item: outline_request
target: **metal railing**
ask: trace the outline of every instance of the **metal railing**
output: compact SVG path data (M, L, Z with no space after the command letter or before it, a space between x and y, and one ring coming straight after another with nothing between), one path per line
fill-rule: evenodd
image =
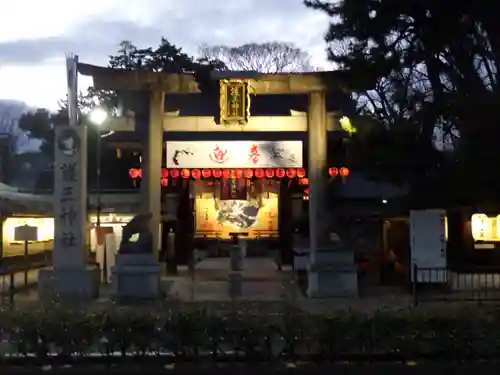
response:
M4 273L0 271L1 285L1 295L0 302L2 306L8 305L9 306L14 306L15 286L15 273L12 272L8 273ZM6 285L7 278L9 283Z
M38 279L30 280L28 276L29 272L38 270L47 266L47 262L38 262L29 265L29 268L22 264L17 266L0 269L0 306L6 306L13 307L15 303L15 297L17 293L25 292L36 286L38 283ZM19 279L15 277L19 275Z
M131 187L132 188L106 188L100 189L100 193L103 194L138 194L140 193L140 189ZM40 195L44 195L44 194L48 195L52 194L54 190L52 189L37 189L36 193ZM95 188L91 187L92 188L88 188L88 194L96 194L99 190ZM29 189L29 192L33 193L33 191ZM28 192L28 190L25 191Z
M413 304L416 306L421 303L426 302L438 302L442 301L457 302L477 302L500 301L500 269L497 267L475 267L462 270L456 270L443 267L420 267L414 265L412 271L413 278L412 289Z

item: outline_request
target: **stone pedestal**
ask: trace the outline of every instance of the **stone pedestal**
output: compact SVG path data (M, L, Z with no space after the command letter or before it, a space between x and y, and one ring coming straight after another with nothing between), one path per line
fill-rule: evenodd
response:
M99 294L100 272L99 268L90 264L85 268L44 268L39 271L38 276L39 299L43 302L54 302L63 300L68 301L88 301L97 298Z
M241 239L240 238L239 243L241 250L241 255L243 259L246 258L247 254L248 245L248 241L245 239Z
M316 298L347 297L358 297L358 284L357 269L353 251L343 250L333 248L319 249L311 256L311 261L308 267L308 286L307 293L309 297Z
M149 254L117 254L115 266L112 269L112 285L114 297L120 300L151 300L161 298L161 274L160 267L156 259L155 253Z
M230 250L230 267L232 271L239 271L243 269L244 267L244 257L243 248L239 244L237 245L231 245Z

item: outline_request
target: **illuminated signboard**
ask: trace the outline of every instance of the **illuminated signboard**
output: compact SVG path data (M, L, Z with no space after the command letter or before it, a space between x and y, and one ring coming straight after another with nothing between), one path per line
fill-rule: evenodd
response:
M303 152L302 141L168 141L166 144L166 167L178 169L209 168L280 168L299 168L303 167Z
M235 124L240 125L245 125L248 121L250 110L250 99L248 83L244 80L236 80L220 80L220 120L223 125L231 125Z
M478 213L471 216L471 233L474 241L479 242L496 242L500 241L500 214L496 217L490 217L485 214Z

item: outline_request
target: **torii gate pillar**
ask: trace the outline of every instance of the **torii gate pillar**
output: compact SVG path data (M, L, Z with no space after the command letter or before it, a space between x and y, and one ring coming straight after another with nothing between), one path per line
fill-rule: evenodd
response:
M329 223L332 219L331 212L335 207L329 207L327 189L327 153L328 135L327 124L326 95L325 91L314 91L309 93L308 118L308 173L310 193L309 200L309 215L310 253L308 275L308 296L322 298L326 297L357 296L358 292L357 277L353 251L346 250L338 244L332 243L329 237L330 227Z

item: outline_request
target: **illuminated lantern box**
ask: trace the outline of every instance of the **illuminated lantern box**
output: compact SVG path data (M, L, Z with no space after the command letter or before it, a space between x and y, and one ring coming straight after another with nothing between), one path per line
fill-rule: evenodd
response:
M500 214L496 217L490 217L485 214L480 213L472 215L471 220L471 233L475 243L474 248L477 249L491 249L495 248L494 242L500 242Z

